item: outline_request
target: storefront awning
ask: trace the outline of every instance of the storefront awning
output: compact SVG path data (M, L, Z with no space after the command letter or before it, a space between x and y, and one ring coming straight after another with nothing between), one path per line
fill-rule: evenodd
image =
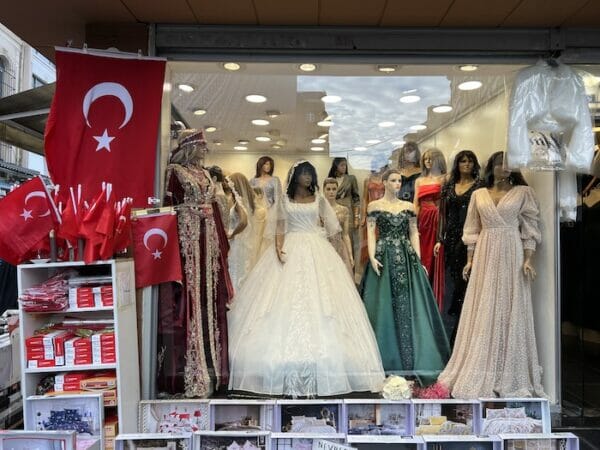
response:
M42 155L43 151L43 135L50 106L55 90L55 84L53 83L0 99L0 141Z

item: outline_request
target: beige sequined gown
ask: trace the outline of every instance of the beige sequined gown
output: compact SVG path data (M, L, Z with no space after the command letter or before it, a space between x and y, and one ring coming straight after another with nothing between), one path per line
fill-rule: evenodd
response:
M545 396L541 383L541 368L539 364L534 329L530 283L523 273L523 249L535 249L540 240L538 205L532 189L527 186L515 186L495 205L486 187L479 189L472 194L463 233L463 240L467 246L475 246L472 270L466 293L455 344L451 358L438 380L449 387L454 398Z

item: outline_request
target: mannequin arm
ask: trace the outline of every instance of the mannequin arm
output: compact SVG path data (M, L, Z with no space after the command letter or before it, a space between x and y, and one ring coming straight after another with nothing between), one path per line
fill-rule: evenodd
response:
M529 277L533 280L536 276L536 272L533 266L532 260L534 252L532 249L524 249L524 257L523 270L525 277Z
M417 225L417 221L416 217L411 217L409 220L409 236L411 244L415 252L419 258L421 257L420 252L420 242L418 229Z
M414 210L415 215L418 217L419 213L419 199L418 201L419 195L419 188L421 183L420 182L420 177L415 180L414 191L414 196L413 200Z
M376 217L367 217L367 238L368 252L370 263L375 273L379 276L380 274L380 269L382 266L381 262L375 258L376 242Z
M248 224L248 217L246 212L244 208L237 201L235 204L235 209L238 214L240 219L238 224L234 230L233 230L229 236L229 239L233 239L236 235L244 231Z

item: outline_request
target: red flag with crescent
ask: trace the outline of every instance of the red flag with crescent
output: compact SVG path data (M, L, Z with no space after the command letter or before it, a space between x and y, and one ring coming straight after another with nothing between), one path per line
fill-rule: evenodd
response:
M40 177L34 177L6 195L0 202L0 259L15 265L19 264L25 260L29 252L44 239L60 220L57 209Z
M178 236L177 217L175 213L165 213L139 217L132 222L136 288L139 288L170 281L182 281L182 275Z
M164 78L165 63L163 59L132 56L97 54L69 49L56 49L57 84L45 131L45 151L49 173L54 183L63 186L83 185L83 193L95 193L102 181L112 182L115 198L133 197L133 207L146 207L148 197L153 196L157 144Z

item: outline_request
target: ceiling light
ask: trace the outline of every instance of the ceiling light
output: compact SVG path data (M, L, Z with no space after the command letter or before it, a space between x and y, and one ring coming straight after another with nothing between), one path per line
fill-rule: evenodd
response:
M396 71L398 67L395 65L379 65L378 64L377 69L379 72L387 73L391 73Z
M327 141L326 140L321 138L311 139L311 143L316 144L323 144Z
M237 145L239 146L234 146L234 149L237 150L247 150L248 148L247 146Z
M330 127L334 124L333 123L332 121L325 120L317 122L317 125L323 127Z
M218 129L214 126L207 126L206 128L205 126L205 131L209 133L214 132Z
M432 109L433 112L438 113L444 113L449 112L453 110L452 106L448 105L440 105L433 108Z
M337 103L341 101L342 100L340 96L332 95L326 95L320 98L325 103Z
M478 66L476 65L466 64L468 65L463 65L459 66L459 68L461 71L468 72L472 72L478 70Z
M355 147L354 150L357 151L366 151L367 149L368 148L364 147L360 146L362 147Z
M310 150L313 151L323 151L324 149L324 147L320 146L314 146L310 147Z
M265 96L256 94L250 94L245 97L246 101L253 103L263 103L267 101L267 99Z
M221 140L213 140L212 143L218 146L222 145L223 141Z
M392 145L397 146L402 146L406 143L405 142L404 140L400 140L396 141L392 141Z
M368 144L379 144L381 141L377 139L370 139L365 142Z
M299 68L301 71L308 72L316 71L317 67L315 64L311 63L304 63L299 65Z
M421 98L420 96L416 95L406 95L400 98L400 102L407 104L412 103L418 102Z
M326 139L328 137L328 133L325 133L319 136L317 136L321 139Z
M264 119L254 119L250 122L253 124L259 126L265 126L270 124L270 122L268 120Z
M240 70L241 66L240 64L233 62L227 62L223 64L223 66L224 68L229 71L236 71Z
M193 114L199 116L206 114L207 111L204 109L197 109L193 111Z
M195 87L189 84L178 84L178 88L183 91L187 93L194 91Z
M238 142L240 145L245 145L249 144L249 140L245 139L242 139L238 140Z
M280 139L276 141L276 144L282 146L286 145L287 144L287 140L285 139Z
M276 110L268 110L267 112L266 110L266 115L271 118L275 118L281 115L280 111Z
M282 147L280 145L276 144L272 144L271 147L273 149L278 150L276 149L281 149Z
M409 128L414 131L419 131L424 130L428 127L427 126L422 124L417 124L419 125L414 125Z
M461 90L466 91L475 90L481 87L482 83L479 81L468 81L462 83L458 85L458 89Z
M378 123L378 126L384 128L392 127L396 124L394 122L388 121L385 121Z
M271 138L267 136L259 136L255 137L255 140L261 142L267 142L271 141Z
M409 89L411 90L406 90L401 93L403 94L409 94L417 92L417 89Z

